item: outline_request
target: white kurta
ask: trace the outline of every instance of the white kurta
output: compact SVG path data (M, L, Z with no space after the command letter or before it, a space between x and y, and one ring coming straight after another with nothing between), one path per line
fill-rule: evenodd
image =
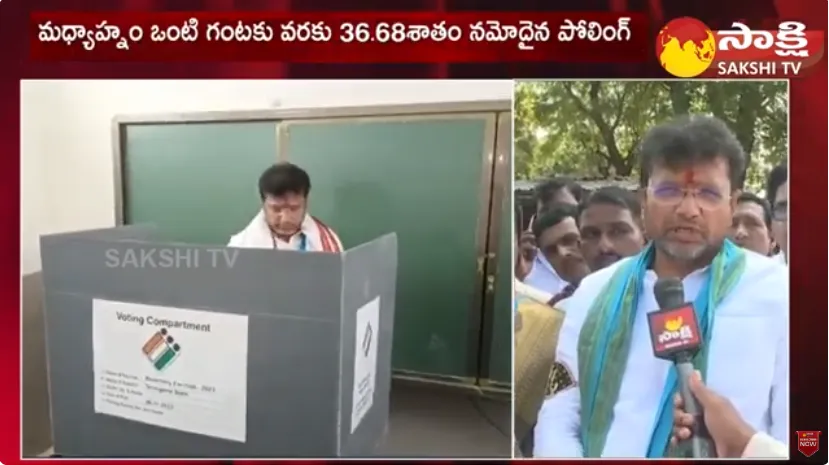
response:
M537 254L533 262L531 271L524 280L524 283L537 289L548 293L554 296L558 294L566 288L570 283L560 277L556 271L546 258L542 255L540 251L537 251Z
M516 279L514 281L514 291L517 296L523 296L531 299L543 304L547 304L554 296L542 290L540 290Z
M275 238L265 220L264 212L260 210L256 216L242 231L231 237L227 247L250 248L261 248L285 250L300 250L302 242L302 234L306 239L306 251L324 251L323 242L319 225L310 215L306 214L299 231L287 241ZM328 228L330 235L336 243L337 251L342 253L343 249L340 239L332 229Z
M764 433L757 433L752 436L743 453L742 458L780 459L789 457L789 450L787 445L771 437Z
M744 419L758 431L766 433L787 444L789 439L788 418L789 392L789 337L788 320L789 300L788 269L771 258L747 252L746 269L741 279L716 310L710 344L706 385L730 400ZM649 335L646 313L658 309L653 290L657 276L649 270L644 279L643 290L633 327L629 357L603 453L603 457L645 458L655 422L659 403L671 363L654 357ZM535 431L535 457L583 457L583 451L579 433L580 389L576 386L561 391L543 402ZM617 269L628 258L586 277L573 296L563 302L566 315L559 338L555 359L568 367L574 380L578 380L577 348L579 333L592 302ZM698 270L683 279L686 301L694 301L703 284L705 270Z

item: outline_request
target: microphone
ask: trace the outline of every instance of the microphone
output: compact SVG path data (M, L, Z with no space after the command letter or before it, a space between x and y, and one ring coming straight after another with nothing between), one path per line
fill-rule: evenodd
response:
M688 382L694 371L692 359L701 347L700 331L693 305L684 301L684 290L682 282L675 278L657 279L654 291L660 310L649 314L648 318L654 355L658 358L672 361L677 369L680 392L683 402L684 410L695 418L690 440L692 458L708 458L715 450L704 424L702 411L690 390Z

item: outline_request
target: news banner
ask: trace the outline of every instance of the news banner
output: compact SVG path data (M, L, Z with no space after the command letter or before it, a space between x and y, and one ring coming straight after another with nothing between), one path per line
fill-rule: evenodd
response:
M621 60L634 58L637 49L646 45L645 23L642 17L607 14L590 15L590 34L568 33L563 26L574 21L565 15L542 15L529 18L519 14L501 14L496 17L475 14L437 15L429 13L395 14L300 14L195 13L136 14L74 14L64 17L48 14L35 16L37 38L33 44L33 56L46 59L147 60L262 60L267 59L295 62L419 62L439 60L455 61L552 60L580 56L589 61Z
M110 61L275 61L305 63L340 63L513 62L552 61L602 63L641 62L658 56L664 69L678 77L798 77L822 58L824 31L810 30L801 22L783 21L774 29L754 30L737 21L728 30L713 30L695 18L678 18L668 22L655 37L642 13L352 13L310 13L190 12L158 13L136 12L32 13L31 55L35 60Z

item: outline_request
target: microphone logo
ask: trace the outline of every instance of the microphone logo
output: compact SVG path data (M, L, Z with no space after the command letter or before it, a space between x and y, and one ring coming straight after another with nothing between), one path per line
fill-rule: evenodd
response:
M689 325L685 324L681 316L674 319L669 319L664 322L665 330L657 337L660 344L672 345L689 341L693 339L694 335L693 331Z
M686 304L681 307L653 312L648 315L653 349L656 356L662 358L670 358L671 354L680 351L694 351L698 349L701 341L694 311L692 305Z
M674 319L669 319L665 321L665 329L668 331L679 331L683 326L683 320L681 316Z

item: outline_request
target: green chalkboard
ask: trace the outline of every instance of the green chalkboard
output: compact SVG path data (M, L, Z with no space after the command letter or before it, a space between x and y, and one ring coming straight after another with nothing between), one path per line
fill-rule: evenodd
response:
M495 302L488 331L483 330L484 310L479 304L484 280L476 271L479 248L479 223L490 218L482 183L489 185L484 149L493 149L495 115L443 116L388 119L343 119L323 121L147 123L122 125L122 193L125 224L156 223L166 239L194 243L223 244L248 223L259 208L257 178L266 167L283 157L307 169L312 178L311 212L335 228L348 248L394 230L399 238L398 296L393 368L427 375L450 376L469 383L479 376L482 339L490 342L487 379L507 383L511 376L511 308L509 272L497 276ZM502 214L503 225L489 225L502 229L499 250L500 270L509 270L511 251L508 212Z
M194 243L217 244L227 243L231 235L237 233L250 222L260 205L257 184L261 172L277 160L276 124L272 122L249 123L207 123L126 125L125 155L122 168L124 219L125 224L154 223L158 226L166 239Z
M498 229L497 271L494 298L491 310L492 325L491 344L489 354L489 380L501 383L511 383L512 377L512 323L513 319L512 290L513 269L512 262L513 247L512 226L512 199L510 195L505 195L501 203L500 224L493 226Z
M472 308L480 278L476 274L478 218L481 213L481 191L485 144L494 144L494 136L487 133L487 123L495 120L484 117L447 119L437 117L433 119L387 120L349 120L288 124L284 132L287 159L308 170L313 184L310 198L311 212L335 228L347 248L391 231L398 233L399 253L393 368L416 372L461 377L477 377L475 364L470 363L477 352L479 328L470 328L470 312L481 312Z

